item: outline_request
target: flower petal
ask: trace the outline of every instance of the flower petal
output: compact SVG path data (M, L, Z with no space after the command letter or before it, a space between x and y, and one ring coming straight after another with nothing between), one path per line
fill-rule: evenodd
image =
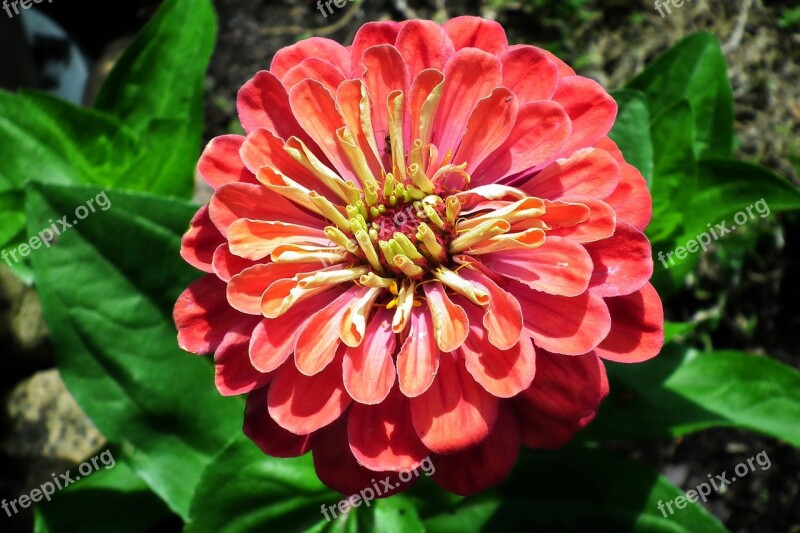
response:
M350 51L342 45L330 39L319 37L312 37L300 41L292 45L280 49L274 56L269 70L279 78L283 78L286 73L293 67L308 58L317 58L327 62L338 68L342 73L351 73Z
M477 48L494 55L500 55L505 53L508 47L508 41L504 30L500 24L495 21L472 16L453 17L442 25L452 41L456 51L469 47Z
M227 286L227 296L230 306L239 311L251 315L262 315L261 304L263 295L269 286L280 279L290 279L300 272L305 272L319 268L319 265L311 264L288 264L270 263L268 264L258 264L243 271L232 278Z
M605 151L593 148L585 148L577 151L566 158L554 161L533 177L518 187L530 196L555 200L568 196L583 195L601 199L609 195L616 188L619 181L620 171L618 163Z
M396 347L396 336L391 328L392 313L385 309L381 309L373 316L368 325L363 342L357 347L348 347L345 353L343 361L343 375L344 385L349 395L357 402L363 404L374 405L384 401L395 383L396 373L393 358Z
M434 336L439 349L444 352L450 352L461 346L466 339L469 331L469 325L466 313L463 308L453 303L447 295L443 284L438 282L428 283L423 286L434 327Z
M254 175L245 167L239 155L239 150L245 138L239 135L224 135L212 139L206 146L200 158L197 168L198 173L205 182L214 189L226 184L235 182L256 183Z
M311 448L312 435L297 435L288 431L273 420L268 411L268 388L262 388L248 395L244 425L244 432L250 439L254 441L265 454L275 457L283 458L298 457L307 453Z
M227 333L214 355L215 369L215 383L219 392L224 396L230 396L248 393L267 384L273 376L257 371L250 362L248 354L248 348L253 328L257 322L257 318L250 321L243 321L241 326Z
M562 149L559 157L567 157L576 150L591 146L599 139L607 134L613 125L617 114L617 104L604 88L594 80L580 76L569 76L560 78L553 100L561 105L568 115L572 124L572 134Z
M359 463L371 470L382 471L410 471L418 467L427 456L429 452L417 435L411 420L409 401L395 388L384 401L377 405L368 405L354 404L348 416L348 434L351 451Z
M469 163L465 172L472 173L486 157L505 142L514 126L518 112L518 104L516 96L507 88L500 87L493 90L491 95L479 101L469 118L466 127L466 133L462 139L454 160L457 165L463 162Z
M208 205L199 209L190 222L190 227L186 234L182 237L180 254L183 259L196 268L207 273L213 272L212 262L215 251L224 242L224 238L213 224L209 215Z
M629 295L606 299L611 317L611 331L603 342L595 349L595 353L604 359L618 362L631 363L641 362L656 356L662 349L664 338L663 325L664 321L662 304L659 296L652 284L648 283L639 290Z
M584 354L593 349L607 336L611 326L611 321L608 309L602 298L589 290L576 297L556 296L533 290L517 282L508 281L508 289L519 301L522 307L526 330L534 339L536 345L554 353L570 355Z
M237 105L240 121L245 131L249 132L258 128L265 128L281 138L286 139L293 136L298 136L304 140L309 139L300 127L289 105L288 93L274 72L260 71L239 90L237 101Z
M378 153L383 155L384 163L387 168L391 168L388 152L390 148L386 141L389 131L389 119L388 96L394 91L401 91L404 95L408 93L410 80L407 67L403 58L395 47L390 45L378 45L365 50L361 61L366 71L363 77L371 102L371 114L372 124L376 138Z
M623 162L620 166L620 180L617 188L604 200L614 208L618 218L628 223L640 231L644 231L652 217L652 198L644 178L640 172L634 166Z
M523 319L520 304L513 295L503 289L487 276L479 272L468 269L464 269L459 272L462 277L476 285L488 293L490 298L489 302L482 319L482 323L488 334L488 341L496 347L502 350L508 349L514 346L520 341L523 325Z
M434 327L430 313L422 307L414 307L411 312L410 329L397 357L397 367L399 386L400 391L407 397L416 397L428 390L438 372L440 352L434 337Z
M632 293L646 284L652 275L653 271L653 263L650 242L644 234L624 222L620 221L617 225L614 235L607 239L586 244L585 247L591 257L594 268L589 285L593 292L603 297L618 296Z
M363 73L362 59L364 51L371 47L384 44L395 45L399 33L401 29L401 25L393 21L379 21L375 22L369 22L360 27L356 33L351 48L351 73L352 77L361 77Z
M455 53L455 49L450 38L441 26L431 21L423 20L409 20L399 33L397 38L396 47L404 59L408 67L408 72L411 80L415 79L419 73L428 68L443 70L445 63Z
M344 74L335 66L327 62L315 57L311 57L304 60L290 69L281 79L288 92L297 84L306 79L313 79L320 82L325 88L333 94L335 94L338 87L345 79Z
M519 423L510 406L501 406L495 426L491 433L482 443L465 450L446 455L437 455L432 458L436 470L433 476L434 481L445 489L458 495L467 496L479 493L503 481L511 471L517 460L521 445L521 435Z
M562 199L561 206L584 206L589 208L589 218L571 226L553 227L547 232L548 236L556 236L566 238L573 242L582 243L587 243L609 238L614 234L616 227L616 214L612 207L601 200L587 196L570 196ZM546 213L541 219L550 226L550 220ZM553 204L551 203L546 209L550 209Z
M214 352L222 342L226 334L237 327L244 320L248 319L247 315L237 312L228 304L226 296L226 285L214 275L206 275L193 283L179 297L174 308L173 315L178 333L178 344L183 350L198 354L206 354Z
M430 388L418 397L410 399L413 424L423 443L431 450L437 453L451 453L478 444L488 436L495 424L499 405L499 399L486 392L472 377L467 371L461 358L451 354L441 354L439 372Z
M281 366L269 387L268 406L270 415L280 426L298 435L306 435L330 424L340 417L353 401L343 388L340 365L332 365L314 376L306 376L298 372L293 363Z
M275 221L268 222L246 219L239 219L232 223L229 228L227 234L230 250L234 255L255 261L269 256L278 246L292 244L304 244L326 246L333 245L321 229L306 226Z
M518 99L520 106L532 101L551 99L556 89L558 81L558 66L548 58L544 51L536 47L525 45L509 51L500 58L503 69L503 76L502 85L514 92Z
M253 261L236 256L231 253L227 244L222 244L216 250L213 257L212 264L214 272L220 279L226 282L230 281L232 277L240 273L244 270L258 264L266 264L270 260L258 261Z

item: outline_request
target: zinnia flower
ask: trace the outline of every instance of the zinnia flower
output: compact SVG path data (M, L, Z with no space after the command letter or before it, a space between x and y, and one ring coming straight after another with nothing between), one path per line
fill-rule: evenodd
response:
M386 473L412 470L429 455L436 469L434 480L453 493L470 494L500 482L513 467L521 446L557 449L591 421L609 390L603 360L632 363L655 357L663 343L663 314L659 296L648 282L653 268L650 244L642 232L651 218L651 199L643 178L607 136L616 116L616 103L598 83L580 76L549 52L532 46L511 46L497 22L462 16L440 26L430 21L380 22L364 24L349 48L324 38L307 39L277 51L269 71L259 72L239 93L237 110L247 136L227 135L211 140L200 160L197 171L215 191L209 205L200 209L183 241L182 256L206 274L180 297L174 312L181 348L199 354L214 353L217 388L224 395L248 394L244 431L269 455L287 457L312 452L320 480L343 493L356 493Z

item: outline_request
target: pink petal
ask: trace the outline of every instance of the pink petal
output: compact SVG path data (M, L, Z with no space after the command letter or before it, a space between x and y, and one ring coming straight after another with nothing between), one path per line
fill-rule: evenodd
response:
M259 128L249 133L240 150L241 159L251 172L255 174L263 167L267 166L289 177L301 185L312 190L316 190L330 199L336 198L328 193L327 188L321 187L322 183L304 166L291 157L284 147L284 142L267 129Z
M521 305L527 331L534 338L536 345L554 353L570 355L577 355L586 353L594 348L607 336L611 326L611 321L608 309L602 298L590 291L573 298L560 296L556 296L533 290L517 282L509 281L508 290L517 297Z
M363 77L371 102L372 123L376 139L378 153L384 155L384 164L388 163L388 159L386 138L389 132L388 105L388 95L397 89L407 95L410 81L407 67L403 58L395 47L390 45L378 45L365 50L361 61L366 71ZM391 169L391 164L386 166Z
M246 259L258 260L268 256L279 246L289 244L302 244L326 246L332 244L321 229L300 225L274 221L267 222L245 219L239 219L231 224L227 233L228 242L232 253Z
M507 176L530 169L553 156L565 143L571 132L571 126L569 118L563 109L556 103L549 101L527 103L520 107L515 125L504 144L489 156L478 168L473 175L473 184L495 183Z
M241 312L252 315L261 315L261 305L262 297L269 286L279 279L291 279L299 272L305 272L319 268L318 264L282 264L271 263L267 264L258 264L243 271L232 278L227 286L227 297L230 305Z
M442 25L452 41L456 51L466 47L474 47L495 55L500 55L505 53L508 47L508 43L505 32L500 24L494 21L472 16L461 16L450 19Z
M274 55L270 68L271 72L279 78L283 78L286 73L293 67L308 58L317 58L327 62L338 68L342 73L351 73L350 51L342 45L330 39L319 37L312 37L300 41L290 46L282 48Z
M551 52L545 49L540 49L558 68L559 77L562 77L575 75L575 71L568 65L563 61ZM510 47L509 52L513 48L517 48L517 46L525 46L523 45L519 45L512 47Z
M561 105L568 115L572 124L572 135L562 148L559 157L566 157L570 155L576 150L592 146L599 139L607 134L613 125L617 112L617 104L601 85L591 79L579 76L568 76L560 79L553 100Z
M508 250L486 254L481 260L488 267L499 274L523 283L529 287L549 294L572 297L582 294L588 287L593 271L593 265L589 254L583 246L564 238L548 235L543 245L531 250Z
M183 259L196 268L207 273L213 272L212 264L214 252L225 240L213 224L210 218L207 206L202 206L191 220L189 231L182 237L180 254Z
M348 434L351 451L359 463L371 470L400 472L414 470L428 455L429 451L422 443L417 435L411 420L409 401L395 388L384 401L377 405L368 405L354 404L348 416Z
M351 48L351 62L352 66L351 73L352 77L359 77L363 74L362 59L364 51L371 47L384 44L395 45L401 25L393 21L381 21L377 22L369 22L360 27L355 36Z
M489 304L486 308L482 323L488 334L488 341L496 347L502 350L508 349L514 346L520 341L523 325L523 319L520 304L513 295L504 290L486 275L466 268L459 272L461 276L487 292L490 298Z
M594 293L605 297L629 294L637 290L647 283L653 272L653 263L650 242L644 234L624 222L619 221L613 236L607 239L591 243L585 245L594 265L591 281L589 285Z
M377 153L376 136L371 123L364 124L361 117L362 92L363 84L360 78L346 81L340 85L336 94L337 109L344 122L353 135L359 147L366 158L368 166L376 176L380 176L383 169L381 159Z
M273 457L287 458L292 457L298 457L307 453L311 448L312 435L297 435L288 431L276 423L268 413L268 388L262 388L249 395L245 412L244 433L259 446L264 453Z
M410 329L397 357L397 367L399 386L400 391L407 397L416 397L428 390L437 374L439 365L439 350L434 337L434 328L431 316L427 310L422 307L412 308Z
M546 167L540 172L518 187L529 195L540 198L556 200L566 196L574 196L578 195L589 196L601 199L609 195L616 188L619 181L620 171L618 163L605 151L593 148L589 148L577 151L567 158L555 161Z
M300 63L289 70L281 79L282 82L288 91L305 79L312 79L318 81L331 93L335 94L338 87L345 79L344 75L338 68L331 64L315 57L311 57L304 60Z
M240 325L243 320L248 320L248 317L231 308L227 301L226 292L226 285L214 275L206 275L193 283L179 297L174 308L173 316L178 332L178 344L183 350L198 354L206 354L214 352L222 342L226 334Z
M551 99L554 93L558 82L558 66L548 58L544 51L533 46L523 46L507 52L501 59L503 70L503 76L502 85L514 92L519 100L520 106L532 101Z
M616 227L616 215L613 209L603 201L589 196L571 196L562 199L570 205L581 205L589 207L589 218L572 226L552 227L547 233L548 237L553 236L563 237L578 243L587 243L609 238L614 234ZM551 225L547 213L540 218L546 223ZM546 209L550 209L553 204L548 204Z
M460 347L466 339L469 331L469 325L466 313L463 308L453 303L447 295L444 287L439 281L432 283L425 283L423 287L434 327L434 336L437 344L441 351L450 352Z
M345 388L351 397L358 403L373 405L380 403L386 398L395 382L396 374L393 358L396 346L396 336L391 328L392 313L385 309L381 309L373 316L368 325L363 342L357 348L347 347L343 362L343 376Z
M433 128L431 127L427 128L427 134L423 134L420 130L422 126L422 110L424 102L438 86L444 82L444 74L438 70L432 69L428 69L421 72L413 81L410 91L410 95L407 106L409 110L411 123L410 132L412 141L418 139L422 142L423 146L431 142L432 138ZM434 108L433 113L434 118L436 110Z
M480 325L480 313L475 306L468 306L471 321L470 335L460 350L464 357L466 368L475 380L489 393L500 398L511 398L530 386L536 371L534 347L530 339L526 336L509 349L501 350L489 343L485 329Z
M215 189L225 184L238 182L251 183L256 183L255 177L244 165L239 156L239 150L245 138L239 135L224 135L212 139L206 146L200 158L197 168L199 174L208 185Z
M302 329L295 348L295 363L300 372L309 376L315 375L324 369L334 358L341 343L340 334L340 324L349 304L356 298L366 293L368 289L361 287L353 286L335 300L312 315Z
M595 353L604 359L618 362L635 363L647 360L657 355L663 346L664 336L663 326L664 320L662 303L658 294L651 284L648 283L639 290L629 295L606 299L612 322L611 331L603 342L595 349Z
M297 435L306 435L332 423L343 414L352 401L344 389L339 364L333 364L318 374L309 377L299 373L292 363L280 367L269 388L268 405L269 413L279 425Z
M604 200L615 209L618 219L625 221L640 231L644 231L652 217L652 199L645 180L639 171L633 166L627 163L620 163L621 177L617 188Z
M240 89L237 100L237 105L239 117L244 130L248 132L258 128L265 128L284 140L296 135L306 141L307 137L300 127L289 105L288 95L286 90L274 72L261 71Z
M250 361L248 350L251 335L256 322L254 320L245 326L232 331L227 334L214 355L215 367L215 383L220 393L224 396L238 395L248 393L267 384L273 377L254 368Z
M445 81L442 98L439 105L435 121L433 141L442 156L449 150L455 151L465 132L470 115L480 100L488 96L501 82L501 63L496 57L480 50L469 48L458 52L449 59L444 69Z
M434 456L433 460L436 470L433 476L434 481L448 491L463 496L467 496L479 493L503 481L511 471L517 460L521 445L521 436L519 423L510 406L502 406L499 412L496 424L490 435L480 444L471 448L451 454Z
M258 262L245 259L231 254L227 244L222 244L216 250L213 257L212 264L214 273L222 280L226 282L230 281L232 277L240 273L244 270L258 264L265 264L269 262L268 260Z
M501 87L492 91L491 95L479 101L469 118L466 127L466 131L454 159L456 165L466 161L468 165L466 172L470 173L482 163L485 158L504 143L514 127L518 112L518 104L516 96L508 89Z
M399 33L397 38L396 47L406 62L411 81L416 79L417 75L424 70L430 68L442 71L447 60L455 53L452 41L442 27L432 21L422 20L410 20Z
M413 424L423 443L431 450L437 453L452 453L477 444L486 439L495 424L499 405L499 399L486 392L472 377L467 371L462 360L451 354L441 354L439 372L430 388L418 397L410 399Z

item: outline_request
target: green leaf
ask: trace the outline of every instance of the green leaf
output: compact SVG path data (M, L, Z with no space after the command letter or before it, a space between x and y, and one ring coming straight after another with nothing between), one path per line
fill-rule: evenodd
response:
M171 310L180 292L197 276L179 257L180 237L195 209L186 202L133 193L109 191L105 193L96 188L55 186L35 183L28 186L26 202L30 235L47 226L47 221L71 214L90 199L109 207L104 211L100 209L61 234L52 246L35 251L31 256L45 317L52 336L58 366L65 383L84 411L110 441L120 446L136 473L182 517L188 516L190 498L203 469L233 436L241 433L242 400L220 397L213 385L213 368L206 360L183 353L177 346ZM107 193L108 202L98 201Z
M732 91L728 80L725 59L716 37L709 33L696 33L684 39L651 64L628 84L629 88L641 90L647 95L651 115L657 117L682 99L688 100L694 113L695 123L695 145L700 156L730 157L733 149L733 106Z
M652 184L654 152L650 129L650 115L644 94L639 91L627 89L613 91L612 95L619 106L619 110L614 126L609 134L610 138L616 143L622 152L627 162L636 167L644 175L649 187Z
M561 450L557 452L529 451L523 454L511 477L496 490L465 499L453 508L440 509L432 516L423 517L427 533L467 533L483 531L605 531L724 532L724 527L699 504L691 504L671 515L665 506L666 517L658 508L659 501L667 502L683 494L664 478L641 464L607 452L577 448Z
M112 469L97 471L90 476L56 493L50 502L43 502L35 506L34 511L35 522L34 533L65 533L77 531L84 533L106 533L112 524L115 533L140 533L144 531L152 531L172 518L178 520L158 497L150 491L146 484L139 479L128 466L118 460Z
M242 436L234 441L216 457L203 474L191 507L190 519L185 533L222 533L266 531L304 531L316 527L325 527L326 521L321 511L322 505L335 505L343 497L324 486L317 478L310 454L294 459L280 459L266 456L246 437Z
M652 439L678 436L712 427L736 427L763 433L800 447L800 372L767 357L727 351L702 352L672 343L651 361L635 365L607 363L612 395L604 402L597 418L580 437L586 440L629 439Z

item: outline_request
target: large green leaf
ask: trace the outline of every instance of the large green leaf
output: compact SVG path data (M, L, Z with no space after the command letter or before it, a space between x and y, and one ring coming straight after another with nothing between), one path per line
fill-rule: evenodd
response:
M579 438L589 440L598 440L628 438L645 439L679 436L710 427L731 426L761 432L800 447L800 372L767 357L727 351L702 352L671 343L659 356L648 362L632 365L607 363L612 395L604 402L597 418Z
M620 108L614 125L609 135L615 142L622 152L627 162L634 166L640 171L647 181L648 185L651 185L653 176L654 152L650 129L651 117L644 94L639 91L628 89L613 91L612 95Z
M672 500L683 493L664 478L641 464L606 452L578 448L556 452L532 451L523 454L510 478L495 490L465 499L454 507L433 507L430 515L423 515L427 533L470 533L482 531L580 531L723 532L725 528L697 503L671 514L659 510L658 503Z
M709 33L698 33L689 36L673 47L650 65L628 84L629 88L641 90L647 95L651 115L656 117L683 99L687 99L690 103L695 117L695 144L699 155L706 156L730 157L733 149L733 108L732 91L728 80L726 62L717 38Z
M55 494L51 502L43 501L34 508L35 524L34 533L71 533L77 531L84 533L107 533L112 524L115 533L141 533L162 526L174 516L165 505L130 468L120 460L110 470L103 469Z
M100 194L107 194L111 208L99 210L60 235L53 246L37 250L31 255L44 313L56 349L57 363L67 387L90 418L110 441L119 445L134 469L178 514L188 516L190 498L203 469L231 437L240 433L243 404L239 399L220 397L213 385L213 368L205 360L187 355L178 348L170 311L179 294L197 275L179 257L180 238L195 208L186 202L133 193L111 191L103 193L97 188L31 184L27 191L28 233L33 234L65 214L70 222L77 207Z

